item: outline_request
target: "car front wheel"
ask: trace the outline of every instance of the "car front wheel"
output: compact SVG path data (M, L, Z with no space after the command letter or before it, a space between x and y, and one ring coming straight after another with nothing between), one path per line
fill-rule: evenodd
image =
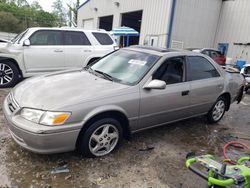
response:
M121 142L122 138L122 128L120 123L116 120L112 118L106 118L99 120L90 125L88 129L83 133L80 136L79 151L84 155L88 157L100 157L108 154L111 153L114 149L118 147Z
M224 114L226 110L226 99L223 97L219 97L211 109L208 113L207 116L209 123L215 123L219 121L220 121Z
M17 84L17 83L19 80L19 72L16 66L10 61L3 61L5 62L0 62L0 88L3 88L12 87Z

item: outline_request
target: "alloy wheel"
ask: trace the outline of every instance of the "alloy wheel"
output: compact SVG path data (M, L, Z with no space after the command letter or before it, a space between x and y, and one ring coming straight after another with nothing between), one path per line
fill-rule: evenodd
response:
M0 63L0 85L5 85L9 83L13 80L14 74L14 73L11 67L4 63Z
M90 137L89 142L89 149L92 154L96 156L103 156L111 152L116 146L118 142L119 138L119 134L118 130L114 125L110 124L104 124L96 129L92 134Z
M225 102L222 100L218 100L213 109L212 116L214 120L214 121L218 121L223 115L225 110Z

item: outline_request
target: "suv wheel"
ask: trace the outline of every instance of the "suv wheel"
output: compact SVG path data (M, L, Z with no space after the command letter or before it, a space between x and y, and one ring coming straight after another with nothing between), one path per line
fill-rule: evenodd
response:
M227 101L226 100L224 97L219 97L211 109L208 113L207 116L209 124L210 123L215 123L219 121L220 121L224 114L226 110Z
M17 68L12 62L8 61L2 61L4 62L0 62L0 88L14 87L13 86L19 81L19 72Z
M106 155L110 153L116 148L119 146L122 140L122 128L120 123L116 120L112 118L105 118L92 123L90 126L87 130L80 135L79 146L79 151L84 155L88 157L100 157Z

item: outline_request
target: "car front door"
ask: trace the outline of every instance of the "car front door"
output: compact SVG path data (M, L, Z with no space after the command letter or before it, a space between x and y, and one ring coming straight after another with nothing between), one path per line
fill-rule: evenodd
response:
M190 83L191 89L190 87L191 107L191 112L194 114L202 114L208 112L211 107L222 92L224 87L224 78L220 76L219 72L217 70L211 62L207 59L203 57L199 56L188 56L187 59L187 78Z
M26 70L29 73L37 73L44 72L57 71L65 69L64 49L62 37L62 33L61 31L51 30L39 30L32 34L29 38L30 42L30 46L24 46L24 59Z
M93 53L93 48L89 40L83 31L66 31L64 32L65 50L65 57L66 67L69 68L80 68L86 65L86 62L85 62L89 56Z
M142 129L163 124L177 120L186 118L190 116L188 109L189 108L190 100L189 92L190 88L190 84L185 80L185 57L173 57L163 62L163 63L156 71L152 76L152 80L153 79L161 80L166 82L166 89L147 89L141 88L140 117L139 129Z

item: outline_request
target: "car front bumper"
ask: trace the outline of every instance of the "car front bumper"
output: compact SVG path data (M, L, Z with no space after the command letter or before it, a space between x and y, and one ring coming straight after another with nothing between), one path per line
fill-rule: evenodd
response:
M74 128L80 126L72 126L73 128L72 130L68 128L62 129L63 128L50 127L37 124L26 120L19 115L13 115L9 108L8 103L6 98L3 105L3 110L5 118L6 118L8 127L10 131L11 135L15 142L24 148L33 152L42 154L59 153L69 151L71 151L75 149L77 139L81 129Z

